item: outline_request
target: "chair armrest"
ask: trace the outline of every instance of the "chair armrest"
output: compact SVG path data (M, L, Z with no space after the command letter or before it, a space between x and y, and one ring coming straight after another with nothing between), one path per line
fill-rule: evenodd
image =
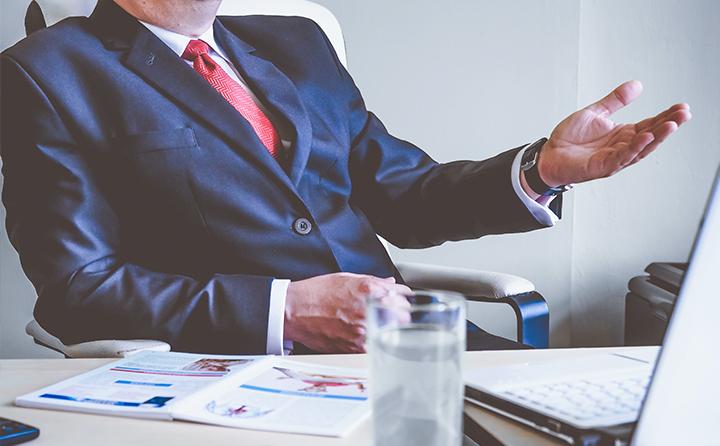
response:
M39 325L39 323L33 319L26 326L25 332L32 337L37 344L42 345L63 354L68 358L122 358L143 351L170 351L170 345L162 341L148 340L100 340L68 345L63 344L59 339L49 333Z
M543 296L536 291L533 283L521 277L500 273L413 263L397 263L396 266L410 288L443 290L456 292L464 295L468 301L500 303L510 305L517 317L517 341L538 348L549 348L549 308Z
M500 299L512 296L528 293L535 291L533 283L523 278L508 274L468 269L413 263L407 263L399 262L396 266L409 287L421 289L434 289L452 291L462 294L469 298L478 297Z

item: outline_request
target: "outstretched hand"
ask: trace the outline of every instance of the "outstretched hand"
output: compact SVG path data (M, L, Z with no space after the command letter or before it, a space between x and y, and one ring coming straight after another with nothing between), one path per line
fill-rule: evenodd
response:
M691 118L689 106L683 103L674 105L657 115L633 124L621 124L613 122L610 117L613 113L629 104L642 93L642 84L638 81L628 81L619 86L604 98L570 115L556 127L540 153L538 168L541 177L549 186L555 186L582 182L610 176L643 159L653 151L671 134Z

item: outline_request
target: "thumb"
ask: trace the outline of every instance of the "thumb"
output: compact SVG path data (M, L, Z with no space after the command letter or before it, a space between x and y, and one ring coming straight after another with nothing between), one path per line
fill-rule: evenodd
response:
M610 115L634 101L642 93L643 89L642 82L635 80L631 80L620 85L606 96L595 103L588 106L588 109L604 115Z
M381 280L392 283L395 283L396 281L395 277L391 276L390 277L382 278Z

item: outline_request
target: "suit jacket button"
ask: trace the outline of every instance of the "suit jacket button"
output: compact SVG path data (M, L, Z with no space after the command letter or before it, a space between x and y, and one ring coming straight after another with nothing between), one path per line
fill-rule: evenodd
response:
M312 223L306 218L299 218L293 223L293 228L296 233L300 235L305 235L309 234L312 230Z

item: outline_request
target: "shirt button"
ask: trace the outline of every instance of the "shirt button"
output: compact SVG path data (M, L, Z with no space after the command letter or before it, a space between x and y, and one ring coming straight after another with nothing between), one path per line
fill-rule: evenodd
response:
M293 223L293 228L296 233L300 235L305 235L309 234L312 230L312 223L306 218L299 218Z

